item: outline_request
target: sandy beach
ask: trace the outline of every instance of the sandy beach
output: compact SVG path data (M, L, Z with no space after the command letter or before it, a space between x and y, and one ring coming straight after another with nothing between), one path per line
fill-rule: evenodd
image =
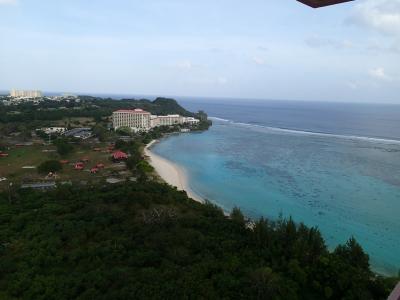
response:
M158 141L154 140L146 146L144 150L145 155L149 157L149 162L154 168L160 177L167 183L175 187L179 190L185 190L189 197L199 202L204 203L204 199L203 199L192 191L188 183L188 177L185 170L179 166L172 162L152 152L150 148L153 144Z

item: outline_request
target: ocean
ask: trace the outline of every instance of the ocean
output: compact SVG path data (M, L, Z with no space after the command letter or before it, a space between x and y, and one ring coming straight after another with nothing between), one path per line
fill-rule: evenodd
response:
M390 275L396 274L400 268L400 105L327 103L286 101L253 101L221 99L212 99L201 101L180 98L178 102L191 111L203 110L207 112L215 124L207 132L175 135L164 139L152 149L155 153L185 168L189 177L190 187L197 194L229 211L234 207L239 207L248 217L257 218L262 216L274 219L292 216L295 221L318 227L322 233L330 249L354 236L370 256L370 261L374 270L380 273Z

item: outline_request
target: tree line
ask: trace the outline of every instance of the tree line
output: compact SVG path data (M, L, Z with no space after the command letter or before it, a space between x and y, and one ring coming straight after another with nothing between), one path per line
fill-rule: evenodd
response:
M19 190L13 191L11 197L6 193L0 194L0 299L7 299L319 299L386 299L397 279L378 276L371 271L368 257L353 237L330 253L318 229L295 223L291 218L272 221L264 218L250 223L238 209L234 209L227 218L221 209L210 203L202 204L193 201L182 192L164 184L146 180L138 183L125 183L117 185L100 185L84 187L66 186L45 193Z

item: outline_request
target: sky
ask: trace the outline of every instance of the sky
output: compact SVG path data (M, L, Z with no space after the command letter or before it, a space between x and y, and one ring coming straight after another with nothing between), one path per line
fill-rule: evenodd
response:
M328 101L400 103L400 0L361 0L319 9L312 9L294 0L156 0L0 0L0 90L7 90L11 88L80 93L133 94L168 96L220 97Z

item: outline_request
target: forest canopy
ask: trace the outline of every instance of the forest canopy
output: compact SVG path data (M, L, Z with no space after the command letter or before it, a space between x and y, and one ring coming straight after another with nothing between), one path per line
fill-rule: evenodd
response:
M225 216L222 210L210 203L200 204L188 198L185 194L165 184L149 181L146 182L86 187L62 186L50 192L14 191L11 196L6 193L0 195L0 299L385 299L394 285L394 279L377 276L370 269L367 256L357 242L353 239L329 253L319 230L295 223L292 219L272 221L264 218L249 224L239 209L234 209L230 218Z

